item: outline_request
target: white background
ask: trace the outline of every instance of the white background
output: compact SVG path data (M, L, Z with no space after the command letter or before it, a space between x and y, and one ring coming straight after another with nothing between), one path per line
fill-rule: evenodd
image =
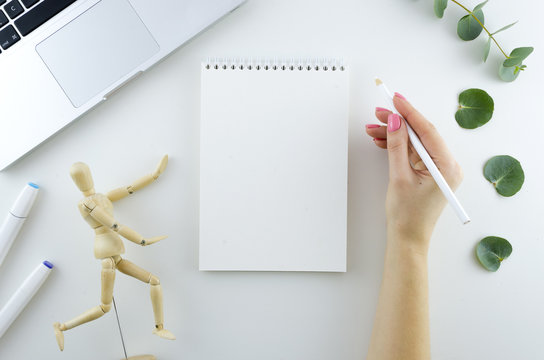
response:
M0 341L0 359L118 359L123 356L114 311L96 321L65 333L66 347L63 354L58 351L51 324L55 321L65 321L100 302L100 261L93 258L93 233L80 217L75 205L81 196L67 172L74 161L87 161L93 172L97 191L108 191L152 171L164 152L170 154L170 165L158 182L116 205L117 219L148 236L169 234L168 240L144 249L127 242L125 257L158 275L163 285L166 326L178 336L172 343L152 335L153 322L148 286L118 273L115 292L129 355L153 353L160 359L242 359L348 360L363 359L367 351L382 270L384 249L384 199L387 183L387 156L364 135L364 124L373 122L374 107L384 104L372 81L376 74L415 104L437 126L465 171L465 180L457 194L474 222L462 227L451 209L446 209L435 230L430 251L430 303L433 359L535 359L544 357L540 339L544 333L544 262L543 205L542 118L543 48L541 17L544 7L540 2L495 0L485 5L486 22L493 31L518 19L519 24L496 37L508 52L518 46L535 46L535 52L526 62L528 69L515 83L502 83L496 75L501 56L494 46L487 64L480 63L485 36L466 44L455 34L456 22L464 13L451 1L443 20L435 18L431 0L334 1L252 0L12 167L0 174L0 211L7 212L20 189L29 180L43 186L34 210L0 271L0 305L4 304L19 284L38 263L47 258L57 266L45 285ZM348 245L348 272L344 274L306 273L198 273L198 185L200 61L209 56L343 56L351 66L350 101ZM512 198L500 198L482 175L483 164L493 155L509 154L521 160L527 178L521 191ZM458 92L471 87L485 88L495 99L495 112L492 121L478 130L462 130L454 120ZM515 249L496 274L483 270L473 255L476 243L487 234L508 238ZM477 1L464 1L471 8Z

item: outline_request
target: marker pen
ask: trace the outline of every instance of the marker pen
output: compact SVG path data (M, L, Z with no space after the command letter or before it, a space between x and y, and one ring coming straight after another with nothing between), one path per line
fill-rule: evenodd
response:
M28 183L23 189L12 207L0 229L0 266L5 258L13 242L20 230L33 205L39 190L39 186L33 183Z
M0 311L0 339L12 323L17 317L35 294L50 274L54 265L49 262L45 261L39 264L35 269L25 280Z

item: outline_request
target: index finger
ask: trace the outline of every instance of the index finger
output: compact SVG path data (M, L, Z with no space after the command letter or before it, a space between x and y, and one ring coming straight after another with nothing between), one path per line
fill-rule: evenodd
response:
M451 156L446 144L436 129L434 125L430 122L401 95L396 92L393 101L396 108L413 129L418 136L424 146L432 157L440 157L444 156L447 157Z

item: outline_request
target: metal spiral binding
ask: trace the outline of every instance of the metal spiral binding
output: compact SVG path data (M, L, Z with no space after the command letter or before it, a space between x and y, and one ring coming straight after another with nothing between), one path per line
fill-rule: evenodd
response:
M344 71L346 68L342 59L280 59L274 59L234 58L208 58L203 64L204 68L210 70L235 70L278 71Z

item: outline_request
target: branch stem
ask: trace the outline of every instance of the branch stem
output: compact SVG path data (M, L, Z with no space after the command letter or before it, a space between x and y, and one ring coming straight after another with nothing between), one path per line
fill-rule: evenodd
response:
M474 13L467 8L456 0L451 0L451 1L459 6L469 13L479 24L482 28L494 42L505 57L508 59L509 57L504 51L493 36L487 29L474 14Z

